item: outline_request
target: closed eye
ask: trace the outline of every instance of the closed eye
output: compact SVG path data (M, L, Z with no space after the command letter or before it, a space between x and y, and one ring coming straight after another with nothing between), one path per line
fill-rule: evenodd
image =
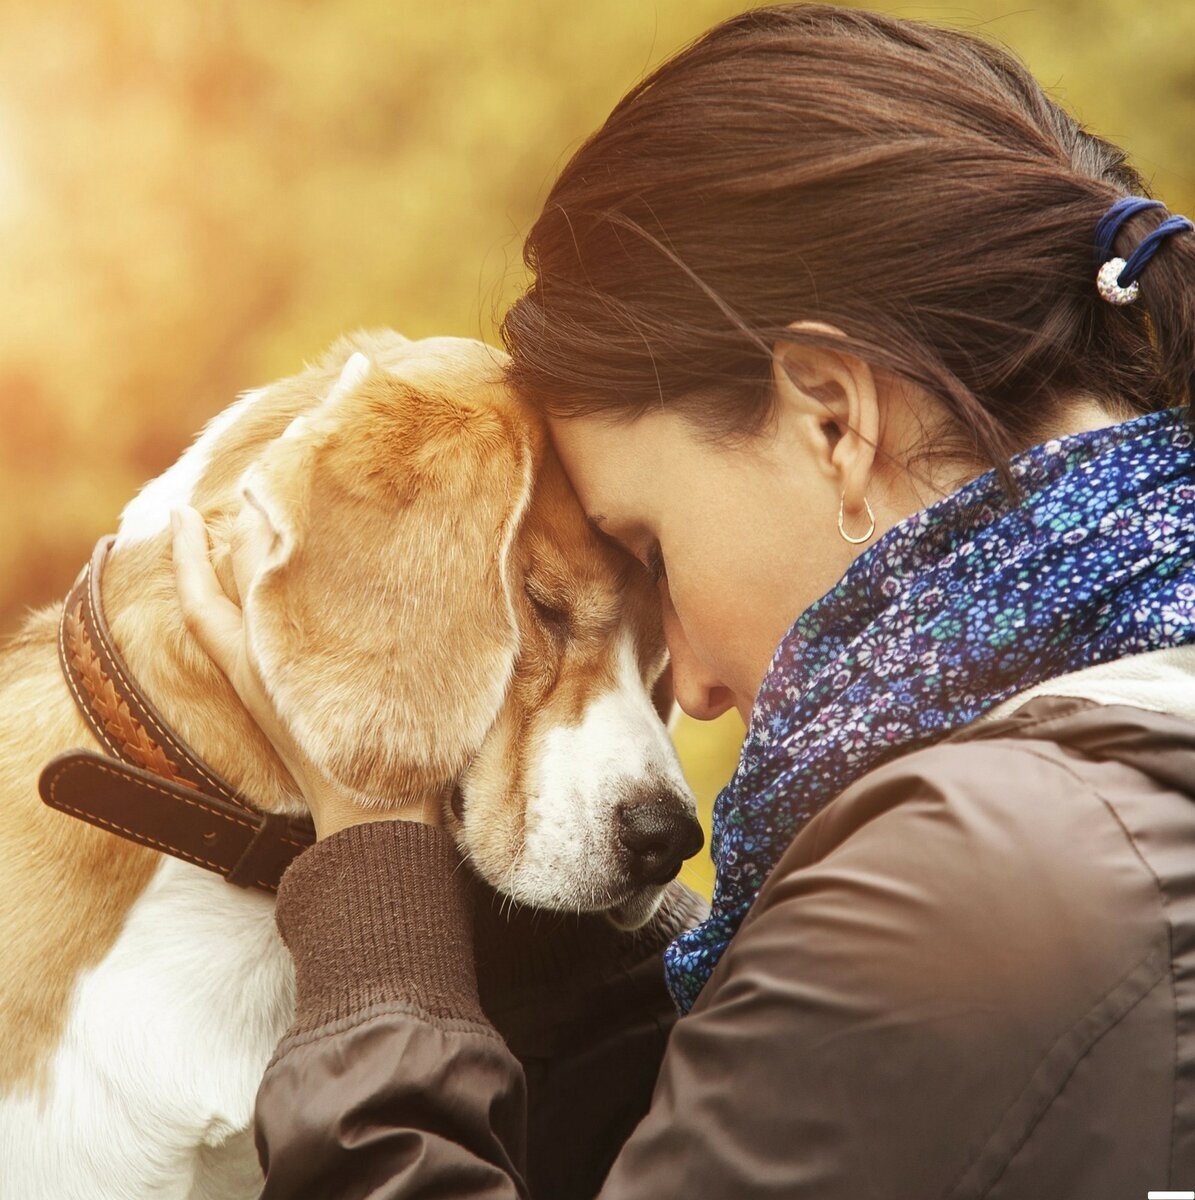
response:
M537 591L534 585L529 580L525 586L525 592L541 624L554 636L567 637L572 633L572 620L567 610Z
M662 551L658 540L652 540L642 560L634 549L621 539L602 527L601 522L607 519L603 516L593 516L587 518L590 528L603 542L636 559L644 567L653 583L658 584L666 577L666 571Z

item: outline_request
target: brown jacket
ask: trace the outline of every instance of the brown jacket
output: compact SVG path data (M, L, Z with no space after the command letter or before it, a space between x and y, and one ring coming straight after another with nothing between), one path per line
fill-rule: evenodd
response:
M1195 1188L1195 722L1171 713L1046 694L867 773L807 824L781 860L689 1016L673 1024L657 952L672 930L700 915L694 897L675 887L663 916L638 938L617 934L601 920L522 915L510 923L468 882L443 831L400 821L341 831L296 859L279 891L277 921L297 964L298 1013L261 1082L255 1118L267 1200L601 1196L605 1200L839 1200L986 1197L992 1200L1145 1200L1148 1189Z

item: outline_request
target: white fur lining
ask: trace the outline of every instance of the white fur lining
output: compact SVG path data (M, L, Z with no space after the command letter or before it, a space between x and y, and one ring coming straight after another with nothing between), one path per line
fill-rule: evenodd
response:
M1195 721L1195 642L1184 645L1130 655L1049 679L1011 696L977 718L978 723L1006 716L1030 698L1042 694L1081 697L1108 704L1128 704L1157 711L1166 711Z

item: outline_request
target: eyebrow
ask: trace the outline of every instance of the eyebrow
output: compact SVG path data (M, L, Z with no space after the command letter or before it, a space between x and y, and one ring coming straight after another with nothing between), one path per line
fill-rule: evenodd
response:
M602 527L602 523L608 519L606 515L600 513L586 516L587 524L602 541L613 545L626 552L631 552L627 544Z
M605 514L594 514L586 517L587 522L600 540L637 559L639 558L639 552L627 542L604 529L601 524L608 519Z

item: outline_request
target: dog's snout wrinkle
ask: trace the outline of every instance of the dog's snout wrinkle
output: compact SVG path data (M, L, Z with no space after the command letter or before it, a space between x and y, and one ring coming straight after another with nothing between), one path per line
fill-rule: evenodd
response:
M663 885L674 878L685 860L698 852L704 844L704 835L688 804L673 794L657 791L622 802L617 809L617 837L627 856L627 870L637 884Z

